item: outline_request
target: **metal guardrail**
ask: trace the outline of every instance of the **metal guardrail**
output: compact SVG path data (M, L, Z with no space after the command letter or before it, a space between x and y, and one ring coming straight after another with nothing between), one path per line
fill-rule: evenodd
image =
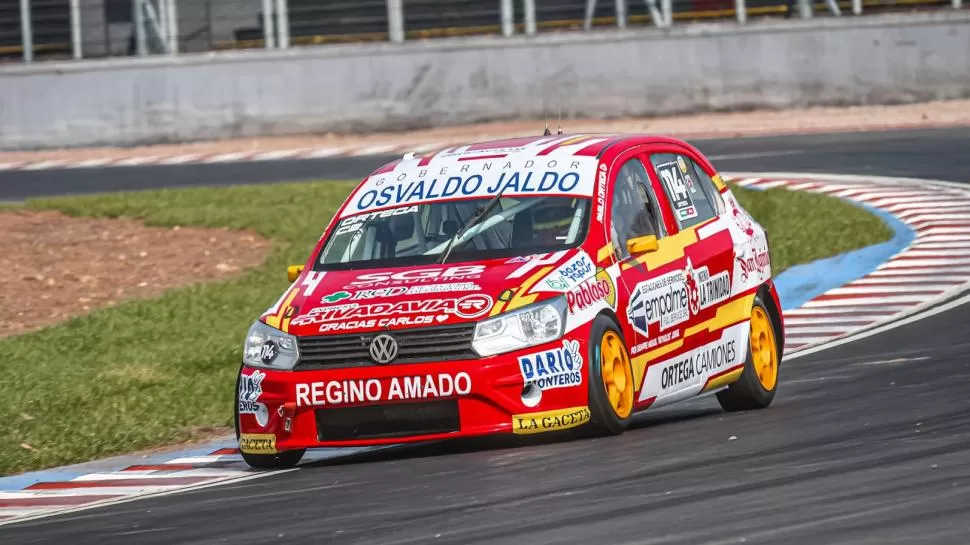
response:
M399 43L407 40L485 34L529 36L544 32L638 25L665 28L680 23L710 20L734 20L741 25L756 17L791 17L838 16L902 10L963 8L963 0L0 0L0 59L31 62L35 59L93 58L130 55L177 55L181 53L246 48L286 49L295 46L345 42L384 41Z

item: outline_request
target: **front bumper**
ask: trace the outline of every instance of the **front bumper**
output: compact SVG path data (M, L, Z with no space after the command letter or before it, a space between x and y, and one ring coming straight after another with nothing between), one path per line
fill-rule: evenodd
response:
M587 327L582 327L551 343L482 359L408 364L374 365L306 371L280 371L243 367L241 374L239 426L244 450L255 453L267 453L308 448L380 445L506 433L534 433L575 427L589 420L588 402ZM535 362L538 357L546 372L541 386L532 385L528 396L521 361ZM582 356L568 369L554 357L577 340ZM404 418L391 425L371 425L363 420ZM361 418L360 426L355 425L354 418Z

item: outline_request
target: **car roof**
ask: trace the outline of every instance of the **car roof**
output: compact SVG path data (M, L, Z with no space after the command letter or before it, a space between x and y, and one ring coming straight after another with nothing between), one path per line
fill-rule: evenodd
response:
M633 145L654 144L672 144L687 145L682 141L674 138L656 135L609 134L570 134L529 136L494 140L448 147L420 157L419 166L431 169L460 164L469 161L505 158L513 155L518 159L552 157L599 157L608 149L620 144L620 150ZM393 171L401 159L386 164L373 172L371 176Z

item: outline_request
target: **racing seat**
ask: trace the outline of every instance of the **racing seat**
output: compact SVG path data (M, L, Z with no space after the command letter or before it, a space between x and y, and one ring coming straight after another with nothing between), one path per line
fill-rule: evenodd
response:
M405 215L393 216L387 220L377 223L375 240L379 243L377 259L390 259L396 257L396 251L397 243L411 238L414 232L415 223L413 214L403 214Z
M534 245L534 222L531 210L523 210L514 216L509 243L510 248L530 247Z

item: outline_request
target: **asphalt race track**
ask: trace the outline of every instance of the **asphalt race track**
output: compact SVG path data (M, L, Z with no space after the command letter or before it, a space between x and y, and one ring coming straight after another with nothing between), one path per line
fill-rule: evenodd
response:
M199 543L315 543L476 544L480 543L687 544L783 543L788 544L967 544L970 540L970 314L970 305L963 305L902 327L784 363L779 394L769 410L726 415L711 398L642 415L628 433L619 437L563 441L540 436L537 441L493 440L431 445L363 456L346 462L322 464L236 484L142 500L0 528L0 543L142 544ZM970 180L970 129L700 142L700 147L710 155L749 154L746 158L714 160L723 170L807 170L925 177L961 181ZM796 155L753 155L802 148ZM0 187L7 192L13 174L4 174ZM146 172L140 183L156 181ZM76 183L98 185L87 177ZM367 168L349 163L337 168Z
M713 160L718 169L726 171L788 171L916 177L962 181L970 181L970 128L957 128L868 133L825 134L694 141L696 145ZM169 187L263 183L287 180L338 179L359 179L398 156L338 157L317 159L157 166L92 168L73 170L0 171L0 201L16 201L29 197Z

